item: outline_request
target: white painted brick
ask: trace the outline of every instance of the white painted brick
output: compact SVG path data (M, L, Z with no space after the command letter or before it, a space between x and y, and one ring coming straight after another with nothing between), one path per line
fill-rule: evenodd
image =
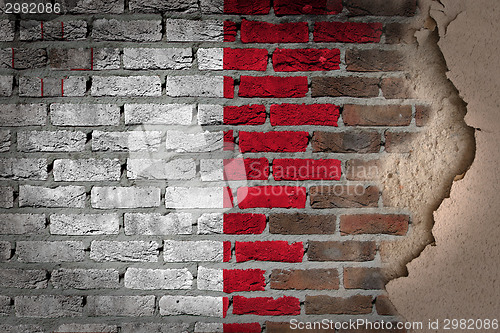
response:
M123 63L125 69L168 69L175 70L190 69L193 59L191 48L124 48L123 52Z
M118 106L109 104L60 104L56 103L50 105L50 115L52 124L58 126L93 126L114 125L118 125L120 116L120 111Z
M93 70L110 70L119 69L121 65L120 53L120 49L114 48L97 48L99 49L94 48L93 63Z
M0 75L0 97L8 97L12 95L13 85L13 76L5 75Z
M215 20L206 20L200 21L181 19L166 19L166 37L168 42L187 42L206 41L223 42L224 38L223 25L223 21Z
M199 296L162 296L159 302L160 310L160 315L164 316L177 315L190 315L201 316L218 317L223 318L223 297Z
M95 159L80 159L76 160L64 159L54 161L53 170L54 181L115 181L120 179L121 173L121 165L119 159Z
M201 48L197 50L198 70L223 70L223 48Z
M125 323L121 324L121 333L189 333L189 323L146 323L134 322L132 323Z
M0 123L4 126L21 126L44 125L46 121L47 115L47 109L45 104L2 104L0 106L1 110L0 115Z
M129 151L133 152L144 151L157 151L161 142L163 134L161 131L139 131L117 132L111 132L93 131L92 136L92 151Z
M10 150L11 140L11 134L9 130L0 130L0 152L6 152Z
M48 188L39 186L21 185L19 191L19 207L41 207L64 208L81 208L85 207L86 192L84 186L61 186L54 188Z
M167 187L165 195L166 208L211 208L215 209L220 208L224 208L223 201L223 193L224 189L221 187Z
M24 76L19 78L19 96L28 97L80 97L84 96L87 88L86 78L82 76L70 76L66 78L57 78Z
M132 179L138 179L157 180L162 179L185 180L193 179L196 174L196 165L193 159L178 159L170 161L155 159L127 159L127 178Z
M184 241L164 240L164 262L171 262L223 262L223 242L206 240L200 241Z
M86 133L79 131L72 131L62 130L60 131L22 131L17 133L17 147L19 151L26 152L62 152L81 151L84 149L86 141Z
M211 132L207 131L195 133L188 133L175 130L167 131L166 140L166 150L173 150L176 152L209 152L222 150L223 146L223 132Z
M6 261L10 259L11 257L11 246L10 242L6 241L0 241L0 262ZM1 283L0 285L1 287Z
M0 269L0 287L3 288L33 289L42 289L47 288L48 284L48 275L45 270L35 269L26 269Z
M20 180L24 179L37 180L43 180L47 179L47 159L28 159L2 158L0 161L0 180Z
M82 242L76 241L17 241L16 246L16 253L18 256L18 261L27 263L46 262L78 262L84 260L84 246Z
M54 214L50 216L50 233L54 235L97 235L118 234L119 228L119 216L116 214Z
M42 38L41 22L34 20L21 20L20 29L20 41L31 41L42 40L46 41L59 40L63 39L68 41L85 40L87 33L87 22L83 20L65 20L62 26L61 21L55 20L53 21L49 20L43 21L43 36Z
M158 260L159 246L157 242L151 241L150 242L144 241L92 241L91 245L90 258L95 261L102 262L122 261L125 262L157 262Z
M200 165L201 181L220 181L224 180L224 168L222 159L202 159L200 161Z
M109 333L118 333L118 328L116 325L98 324L100 323L92 324L87 324L71 323L69 324L63 324L58 327L53 333L66 333L70 332L75 333L86 333L90 332Z
M7 19L4 19L0 20L0 41L4 42L13 41L14 39L15 29L15 25L14 27L15 22L11 20Z
M222 333L224 332L222 323L210 323L198 322L195 324L195 328L194 332L197 333Z
M14 199L13 194L14 189L11 187L0 187L0 208L12 208L13 206ZM0 234L2 229L2 225L0 225Z
M11 298L7 296L0 295L0 317L2 316L6 316L10 315L11 311L12 311Z
M197 0L171 0L167 1L161 0L130 0L129 7L131 11L145 12L150 13L166 12L187 13L194 13L198 11L198 4Z
M96 97L103 96L115 96L122 97L145 96L149 97L160 96L162 91L161 84L161 80L159 76L93 76L92 80L91 95Z
M111 289L120 287L119 280L119 271L115 269L60 269L52 271L51 282L54 288L63 290L74 289L79 289L83 290L92 289Z
M170 213L166 215L162 215L158 213L128 213L124 215L124 226L126 235L167 235L188 234L192 234L192 224L193 218L191 213Z
M223 234L223 214L219 213L203 213L198 219L198 234Z
M134 317L153 316L155 305L155 296L151 295L146 296L87 296L87 307L89 316L93 317L108 316L121 316Z
M33 325L16 325L14 326L10 325L6 325L0 324L0 332L5 333L43 333L47 332L40 327L41 326Z
M91 191L91 204L93 208L103 209L122 208L145 208L158 207L160 204L160 189L153 187L93 187Z
M197 286L199 290L223 291L223 283L224 285L223 276L223 269L214 269L206 268L202 266L198 266L197 282Z
M26 234L39 234L43 232L45 228L45 215L41 214L0 214L0 234L13 234L17 235Z
M125 124L142 124L165 125L190 125L192 121L192 115L196 105L186 104L125 104L124 110L125 116Z
M202 104L198 104L198 114L197 116L199 125L218 125L223 124L223 105Z
M105 40L114 41L151 42L156 41L160 41L162 37L161 26L161 20L127 20L105 19L98 19L93 22L92 39L99 41Z
M83 296L42 295L38 296L16 296L15 301L16 317L43 318L79 317L83 315Z
M174 97L224 97L224 76L218 76L189 75L191 76L168 76L166 81L167 89L167 95Z
M158 289L168 290L191 289L193 281L193 276L186 268L180 269L152 269L128 268L125 274L125 288L144 290L160 290Z

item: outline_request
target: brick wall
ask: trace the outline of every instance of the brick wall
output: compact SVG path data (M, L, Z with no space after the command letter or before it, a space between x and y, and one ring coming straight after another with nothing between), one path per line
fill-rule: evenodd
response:
M2 15L0 22L0 181L0 311L2 332L262 332L288 332L286 322L293 318L310 321L326 318L336 321L361 318L389 321L398 319L383 290L385 281L379 245L411 233L411 212L385 207L377 174L385 155L410 151L409 139L426 123L429 109L413 98L404 54L413 42L406 25L417 10L415 1L310 1L262 0L106 1L64 2L62 16Z

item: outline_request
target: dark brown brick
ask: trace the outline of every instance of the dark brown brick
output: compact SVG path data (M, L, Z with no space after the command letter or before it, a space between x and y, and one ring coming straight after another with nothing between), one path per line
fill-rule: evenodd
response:
M377 179L381 173L381 165L380 160L368 160L355 159L347 161L346 166L346 170L345 174L347 179L350 180L364 181Z
M345 105L344 110L342 115L345 126L407 126L411 123L412 115L412 110L410 105Z
M418 141L415 141L419 134L420 133L398 132L385 132L385 148L388 153L407 153L412 151L415 144L418 144Z
M400 235L404 235L407 233L409 224L409 215L383 214L359 214L357 215L342 215L340 221L340 230L342 235L353 234L381 234Z
M299 328L292 329L290 325L290 322L271 322L267 321L266 324L266 332L269 333L324 333L330 333L334 332L330 329L313 328L309 329L303 328L305 329L297 329Z
M350 0L344 2L346 7L349 11L349 16L362 16L366 15L373 16L411 16L415 15L417 6L417 0L400 0L396 1L378 0Z
M383 289L386 282L379 268L355 267L348 267L344 269L344 287L347 289L362 289L366 290L379 289Z
M379 194L379 189L375 186L370 186L366 187L362 185L335 185L331 186L314 186L310 188L310 201L311 207L316 209L335 208L353 208L376 207L378 206Z
M386 43L391 44L413 44L417 41L415 35L416 29L412 28L409 24L394 23L390 23L386 25L385 37L386 35Z
M409 99L414 98L414 94L413 90L410 86L410 81L405 78L384 78L381 82L381 87L383 95L386 99Z
M269 215L269 232L273 234L334 234L336 229L336 215L313 215L298 213L293 214L279 213Z
M415 116L416 122L416 126L420 127L427 126L429 123L431 115L431 107L429 106L420 105L416 106L416 112Z
M392 50L386 50L370 49L364 50L352 49L346 51L346 62L348 71L363 72L395 71L401 71L405 69L406 65L406 61L404 56L400 51Z
M394 316L398 315L398 313L395 307L390 300L388 296L385 295L381 295L376 298L375 306L378 314L381 315Z
M91 69L91 64L92 60L91 49L50 49L49 52L49 63L51 68L56 69L62 69L66 70L77 69Z
M353 315L368 314L372 312L372 297L368 296L356 295L348 298L334 297L324 295L312 296L307 295L305 301L305 306L306 314L314 315L315 314L321 315L322 314L351 314Z
M283 290L289 289L304 290L308 289L317 290L335 290L339 288L339 280L338 271L335 269L320 269L298 270L292 270L276 269L272 271L270 279L271 288Z
M378 153L380 149L381 141L379 133L370 131L352 131L348 132L314 132L312 140L313 152L353 153Z
M333 97L347 96L352 97L377 97L379 94L379 79L377 78L342 77L312 77L312 97L332 96Z
M377 249L375 242L368 241L364 242L356 241L346 241L342 242L336 241L309 241L309 246L307 254L310 261L354 261L358 262L374 260Z

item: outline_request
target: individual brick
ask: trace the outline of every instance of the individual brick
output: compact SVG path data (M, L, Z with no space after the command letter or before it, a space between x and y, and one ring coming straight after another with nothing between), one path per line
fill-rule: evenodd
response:
M223 70L223 52L224 52L222 48L200 48L197 50L198 70Z
M160 41L162 37L161 27L161 20L128 20L106 19L97 19L93 21L92 38L96 41L115 41L138 42L151 42Z
M74 289L84 290L95 289L114 289L120 287L118 270L114 269L58 269L51 272L51 282L54 288L63 290Z
M50 188L39 186L21 185L19 189L19 207L39 207L62 208L85 208L86 192L84 186L59 186L54 188Z
M116 132L112 132L92 131L92 151L129 151L133 152L142 151L157 151L160 145L162 136L163 135L161 131L138 131Z
M220 208L224 208L225 205L224 200L224 193L226 190L222 187L167 187L165 194L165 202L167 208L210 208L215 209Z
M265 271L258 269L251 269L243 270L237 269L229 270L225 269L223 272L224 292L229 293L237 292L242 291L264 291L266 283L264 275Z
M96 97L103 96L113 96L126 97L130 96L145 97L150 97L161 96L162 92L161 84L161 80L159 76L94 76L92 79L91 95Z
M334 234L336 229L336 215L314 215L299 213L288 214L286 213L274 213L269 216L269 233L274 234L287 234L296 235L319 234Z
M167 76L167 95L174 97L224 97L224 87L225 85L223 76L214 76L192 75L190 76Z
M155 0L133 0L129 1L129 10L131 11L137 12L154 13L173 12L186 14L193 13L198 11L198 2L195 0L176 0L165 2L167 1Z
M155 295L147 295L145 296L87 296L87 301L86 308L90 317L114 316L121 317L148 317L153 315L155 307Z
M224 159L224 180L267 180L269 177L269 162L266 158L254 159L244 159L239 158L235 159Z
M166 145L166 149L181 153L190 152L207 152L218 151L223 148L223 132L211 132L207 131L194 133L187 133L175 130L167 130Z
M52 124L58 126L93 126L118 125L120 117L120 110L118 106L110 104L65 104L55 103L50 105L50 116Z
M167 235L188 234L192 234L192 222L193 218L191 213L170 213L166 215L162 215L158 213L126 213L124 216L124 223L125 235Z
M10 42L14 40L15 30L15 22L11 20L7 19L4 19L0 20L0 41L5 42Z
M62 5L65 12L69 12L75 14L102 14L106 13L111 14L118 14L123 13L124 9L124 4L122 0L96 0L89 2L82 1L76 2L69 0L63 0Z
M242 0L224 0L224 13L227 14L253 15L263 14L267 14L270 12L271 4L271 0L258 0L254 1Z
M160 189L155 187L100 187L94 186L91 191L91 204L93 208L102 209L127 208L147 208L158 207L160 204Z
M51 21L21 20L20 29L20 41L36 41L41 40L45 41L62 40L68 41L85 40L87 37L87 23L85 20Z
M386 99L409 99L414 98L414 94L409 82L408 78L396 78L391 77L387 78L383 78L381 81L381 87L383 95Z
M359 72L379 72L402 71L408 66L404 55L400 51L394 50L363 49L351 49L346 51L346 63L348 71Z
M79 159L75 160L69 159L58 159L53 162L53 173L54 181L81 181L85 182L94 181L116 181L120 180L121 172L121 165L119 159L96 159L92 158L90 159Z
M223 254L224 250L223 246L223 242L206 240L200 241L184 241L164 240L164 262L223 262Z
M52 333L58 333L58 332L62 333L67 332L99 332L114 333L118 333L118 328L116 325L98 324L87 324L72 323L68 324L63 324L59 325L57 329Z
M380 268L356 267L345 267L344 270L344 287L347 289L363 289L367 290L374 289L383 289L385 285L385 279L382 274Z
M346 3L345 6L349 11L349 15L354 16L361 16L365 15L374 16L412 16L416 13L417 0L407 0L395 2L388 2L381 0L354 0Z
M82 242L76 241L16 241L16 252L19 262L28 263L46 263L53 262L51 263L66 262L79 262L84 260L84 246Z
M305 43L309 41L309 37L308 24L305 22L299 22L275 24L264 22L254 21L250 21L243 19L241 25L241 41L244 43Z
M235 22L226 20L223 24L223 29L224 33L223 40L225 42L235 42L237 34L238 28Z
M415 147L415 143L418 142L417 139L419 137L419 133L413 132L385 132L385 148L386 152L391 153L408 153L412 151Z
M9 235L37 234L41 234L45 229L45 215L41 214L0 214L0 220L3 222L0 226L0 234ZM5 208L11 208L9 207L2 207Z
M223 277L223 269L214 269L206 268L202 266L198 266L197 282L197 286L199 290L223 291L224 280Z
M10 130L0 130L0 152L6 152L10 150L11 140L11 134Z
M223 230L224 234L261 234L264 230L266 226L266 216L263 214L247 214L235 213L233 214L224 214L223 221Z
M11 243L7 241L0 241L0 262L9 261L7 260L11 259Z
M340 49L276 49L273 54L272 59L273 67L276 72L314 71L328 71L340 69Z
M231 106L224 106L223 113L223 121L225 125L260 125L265 123L266 117L266 109L264 105L254 104L255 105Z
M11 300L13 304L13 301L10 297L6 296L0 295L0 316L6 316L10 315L11 311L13 307L11 304Z
M11 187L2 187L4 186L0 187L0 208L12 208L14 203L14 193L13 195L14 189ZM2 227L1 225L0 228L0 232L1 234Z
M430 106L421 105L417 105L415 108L416 112L415 113L416 126L419 127L427 126L430 123L431 115L432 110Z
M223 228L224 222L223 218L224 218L222 214L218 213L203 213L198 219L198 225L197 229L198 234L220 234L224 233Z
M311 81L312 85L311 89L312 97L324 97L328 96L333 97L343 97L343 96L360 98L377 97L379 96L379 78L341 76L343 77L313 77Z
M222 105L208 104L198 104L198 110L197 119L199 125L216 125L223 124L223 113L224 108Z
M178 290L191 289L193 281L193 276L186 268L180 269L151 269L133 268L133 267L126 270L124 278L125 288L144 290Z
M200 172L202 181L215 181L224 180L224 174L223 170L224 168L223 163L224 163L222 159L201 159L200 162Z
M238 205L240 209L257 208L305 208L306 200L306 190L304 187L286 186L255 186L253 187L240 187L237 191Z
M172 125L190 125L192 121L192 116L196 105L188 104L125 104L124 108L125 118L125 124Z
M277 15L298 15L305 14L312 15L323 15L327 14L331 15L338 14L342 12L342 0L303 0L295 1L291 2L286 0L276 0L273 2L274 6L274 13Z
M186 180L193 179L196 174L196 165L194 159L177 159L168 161L157 159L154 160L150 159L127 159L127 179L146 179L150 180L167 179L179 179Z
M388 296L385 295L381 295L376 298L375 304L376 310L379 315L393 316L397 316L398 315L398 311L397 310L390 300Z
M46 123L47 113L47 109L45 104L2 104L2 111L0 114L0 123L4 126L28 126L43 125Z
M273 104L270 108L270 120L272 126L300 126L305 125L328 126L338 126L337 121L340 115L340 109L338 106L331 104L312 104L308 105L304 104Z
M338 208L359 208L378 207L378 203L380 195L380 192L377 186L349 185L333 185L331 186L312 186L309 190L310 204L313 209Z
M374 260L377 249L375 242L368 241L364 242L354 241L309 241L308 256L308 260L313 261L354 261L358 262Z
M17 150L24 152L64 152L81 151L84 149L86 142L86 133L79 131L72 131L63 130L59 131L21 131L17 133Z
M334 159L321 159L317 160L313 159L273 159L273 176L276 181L289 180L340 180L341 172L341 161Z
M48 284L48 276L47 271L38 269L26 269L0 269L0 287L5 288L30 289L42 289L47 288ZM10 251L10 243L9 245L9 253Z
M369 160L353 159L348 161L347 161L345 174L348 180L362 181L375 180L380 176L381 172L381 167L380 160Z
M203 296L162 296L159 302L160 315L164 316L185 315L215 317L223 317L226 310L223 303L224 302L222 297Z
M265 316L272 315L276 316L283 315L300 315L300 302L298 298L287 296L283 296L274 300L272 297L260 297L248 298L241 296L233 296L233 314L240 315L245 315L249 314Z
M298 262L302 262L304 251L303 244L302 242L298 242L290 244L285 241L267 241L245 242L237 242L235 244L235 253L237 262L242 262L254 260L261 261L292 262L290 263Z
M86 89L86 78L81 76L70 76L62 79L56 78L43 78L23 76L19 78L19 96L28 97L81 97L85 95Z
M410 125L412 117L412 109L410 105L345 105L342 115L345 126L406 126Z
M408 215L386 214L361 214L357 215L343 215L340 219L340 230L342 235L355 234L377 234L404 235L407 233L410 219Z
M54 214L50 216L50 233L53 235L74 235L78 236L93 235L105 235L118 234L119 228L119 218L117 214L104 214L100 215L94 214Z
M156 241L92 241L90 249L90 259L99 262L158 262L159 245Z
M268 57L268 51L265 49L253 49L249 48L241 49L224 48L223 53L223 70L244 70L261 71L265 71L267 67Z
M160 323L153 323L131 322L128 323L121 323L120 325L121 329L120 333L147 333L156 332L160 333L175 332L180 332L184 333L189 331L189 323L168 323L164 322Z
M380 134L376 132L355 131L345 132L317 132L319 131L313 133L312 144L313 152L357 153L376 153L380 151L381 141Z
M305 152L308 142L308 132L278 131L280 132L247 132L239 131L239 145L241 153L254 152Z
M125 69L164 69L179 70L192 68L191 66L193 59L191 48L124 48L123 53L123 63Z
M44 295L39 295L37 296L15 296L15 308L17 317L42 318L80 317L83 315L83 296Z
M344 314L353 315L370 314L372 311L372 296L357 295L346 298L328 296L324 295L312 296L306 295L305 304L305 310L306 314L312 315L335 314Z
M8 97L12 95L13 85L13 76L7 75L0 75L0 97Z
M313 37L315 42L357 43L376 43L380 42L383 26L381 23L342 22L315 22Z
M222 0L199 0L201 12L203 14L223 14L224 12L224 1Z
M47 53L46 49L34 48L5 48L0 50L0 68L25 69L29 69L42 68L47 65Z
M305 97L308 91L308 82L307 77L302 76L300 77L286 77L264 76L259 77L245 76L241 76L238 96L250 98L254 97L275 98L296 98Z
M200 42L204 41L221 42L224 40L224 34L223 21L215 20L204 20L200 21L181 19L166 19L166 40L169 42Z
M273 269L270 279L270 285L271 289L287 290L291 289L300 290L305 290L309 289L316 290L335 290L339 289L339 280L338 271L335 269L319 269L297 270Z
M414 36L416 29L407 24L395 23L387 23L385 29L386 44L415 44L417 41L416 37Z
M116 48L66 48L62 49L49 49L49 64L51 68L55 70L74 70L78 71L91 70L111 70L120 68L120 50Z

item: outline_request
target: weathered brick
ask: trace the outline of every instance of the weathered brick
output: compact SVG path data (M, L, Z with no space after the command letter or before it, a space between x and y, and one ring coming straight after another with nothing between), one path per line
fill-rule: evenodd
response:
M128 213L124 215L124 226L126 235L165 235L188 234L192 234L192 224L193 218L191 213L170 213L166 215L162 215L157 213L147 214L149 213Z
M63 290L74 289L79 289L83 290L92 289L112 289L120 287L119 280L119 272L115 269L58 269L51 272L51 282L54 288Z
M0 68L27 69L41 68L46 66L47 62L47 54L46 49L32 48L5 48L0 50Z
M285 290L289 289L302 290L310 289L317 290L334 290L339 289L339 280L338 271L335 269L319 269L295 270L273 269L270 279L270 283L271 289L276 289Z
M223 242L206 240L200 241L184 241L164 240L164 262L188 262L192 261L199 262L223 262Z
M240 49L224 48L223 57L223 68L226 70L243 70L264 71L266 70L268 61L268 51L265 49L249 49L251 48Z
M95 41L116 41L139 42L151 42L160 41L162 37L161 27L161 20L135 20L129 21L113 19L98 19L93 22L92 37Z
M252 260L261 261L293 262L302 262L304 253L303 242L297 242L289 244L287 241L266 241L244 242L237 242L235 244L235 254L237 262L243 262Z
M6 152L10 150L11 140L11 134L10 130L0 130L0 152Z
M11 259L11 243L7 241L0 241L0 262L7 261L10 259Z
M15 308L17 317L44 318L78 317L83 315L83 296L43 295L37 296L15 296Z
M167 76L167 95L174 97L224 97L224 76L212 76L192 75L190 76Z
M342 242L336 241L309 241L308 258L311 261L369 261L374 260L377 248L375 242L343 241Z
M178 179L186 180L193 179L196 174L196 167L194 159L177 159L168 161L164 160L138 159L127 159L127 178L132 179Z
M112 262L116 261L121 262L158 262L159 244L154 241L92 241L90 251L90 259L99 262Z
M86 133L79 131L72 131L63 130L59 131L21 131L17 133L17 150L24 152L62 152L81 151L84 149L86 141Z
M380 268L356 267L345 267L344 270L344 287L347 289L363 289L367 290L374 289L383 289L385 285L385 279L382 274Z
M385 295L381 295L376 298L375 304L376 310L379 315L395 316L399 315L397 310L390 300L388 296Z
M222 214L218 213L203 213L198 219L198 226L197 230L198 234L221 234L224 232L223 229L224 222Z
M132 0L128 2L130 11L142 12L151 13L156 13L171 12L188 14L189 13L194 13L198 11L198 0L173 0L169 1L155 0Z
M71 13L78 14L118 14L123 13L124 9L124 4L123 0L104 0L82 1L77 2L69 0L63 0L63 8L67 11Z
M307 295L305 301L305 310L306 314L312 315L335 314L349 314L353 315L370 314L372 311L372 296L357 295L346 298L326 296L326 295L311 296Z
M91 191L91 204L93 208L102 209L125 208L145 208L158 207L160 204L160 189L155 187L98 187L94 186Z
M381 81L381 87L383 95L386 99L409 99L414 98L414 94L413 90L410 86L409 78L398 78L390 77L388 78L383 78Z
M206 20L200 21L181 19L166 19L166 40L169 42L200 42L204 41L223 42L224 36L223 21L217 20Z
M14 203L14 194L13 196L14 189L11 187L2 187L4 186L0 187L0 208L12 208ZM2 227L0 224L0 232L1 234Z
M45 216L42 214L0 214L0 220L3 222L0 225L0 234L11 234L15 235L30 234L39 234L43 232L45 228ZM8 206L3 208L9 208Z
M406 0L393 2L389 2L382 0L352 0L345 3L345 6L348 10L350 15L355 16L367 15L372 16L413 16L416 10L417 2L416 0Z
M233 296L233 314L242 315L250 314L267 316L268 315L300 315L300 302L298 298L287 296L283 296L279 298L275 299L271 297L262 297L248 298L241 296Z
M52 333L77 332L87 332L118 333L118 328L116 325L98 324L99 323L93 324L68 323L70 324L63 324L59 325L57 329Z
M348 132L314 132L312 139L312 147L314 152L356 153L376 153L380 151L381 141L380 134L376 132L369 132L352 131Z
M121 329L120 333L153 333L151 332L164 333L173 332L188 333L190 324L186 323L165 323L167 322L159 323L150 323L133 322L129 323L121 323L120 325Z
M200 162L200 172L202 181L218 181L224 179L224 173L223 171L224 167L223 163L225 162L221 159L201 159Z
M87 303L86 308L90 317L112 316L125 317L138 317L153 316L155 305L155 295L148 295L146 296L87 296Z
M336 208L361 208L378 207L378 202L380 194L379 188L375 186L351 185L334 185L330 186L313 186L309 189L310 203L311 207L315 209Z
M223 14L224 12L224 0L200 0L199 3L200 3L201 11L204 14Z
M241 209L254 208L301 208L301 209L305 208L306 200L306 190L304 187L292 186L255 186L253 187L240 187L237 191L238 205Z
M26 126L43 125L46 123L47 113L47 109L45 104L1 104L2 110L0 114L0 123L4 126Z
M377 234L404 235L407 233L410 221L409 216L405 215L381 214L360 214L358 215L342 215L340 221L340 230L342 235L355 234Z
M412 113L412 109L410 105L371 105L369 106L365 105L345 105L342 115L345 126L407 126L411 123Z
M223 297L201 296L162 296L159 302L160 315L164 316L183 315L205 316L210 317L218 317L222 318L224 310L223 307Z
M127 268L124 278L125 288L144 290L174 290L178 289L182 290L191 288L193 281L193 276L186 268L180 269L153 269Z
M343 22L315 22L313 37L315 42L365 43L377 43L381 40L383 25L380 23Z
M202 266L198 266L197 282L197 286L199 290L222 291L224 287L223 270L221 269L212 269L206 268Z
M340 180L341 172L341 164L340 160L330 159L273 159L273 176L276 181L287 180Z
M0 97L8 97L12 95L13 87L13 76L5 75L0 75Z
M191 64L193 59L191 48L124 48L123 53L123 63L125 69L166 69L179 70L191 68Z
M190 133L174 130L167 131L166 144L166 149L181 153L188 152L205 152L218 151L223 148L223 132L211 132L207 131L195 133Z
M93 126L118 125L120 116L120 111L118 106L110 104L63 104L55 103L50 105L50 116L52 124L58 126Z
M121 165L119 159L96 159L93 158L89 159L79 159L75 160L67 159L58 159L53 162L53 175L55 181L85 181L83 182L92 181L119 181L121 174Z
M157 151L161 142L162 135L163 135L161 131L138 131L116 132L112 132L92 131L92 151L99 151Z
M414 36L416 29L407 24L395 23L387 23L385 29L386 43L391 44L415 44L417 41L416 37Z
M11 298L7 296L0 295L0 317L2 316L6 316L10 315L11 312L13 307L11 304Z
M381 174L381 165L380 160L369 160L353 159L346 162L346 170L345 174L347 179L350 180L364 181L371 180L376 180Z
M21 20L20 31L20 41L36 41L41 40L45 41L62 40L68 41L85 40L87 36L87 22L83 20L76 20L60 21L56 20L52 21Z
M85 206L86 192L84 186L59 186L54 188L50 188L39 186L21 185L19 189L19 207L40 207L63 208L82 208Z
M197 119L199 125L218 125L223 123L223 118L224 108L222 105L206 104L198 104L198 110Z
M248 269L244 270L238 269L232 269L230 270L226 269L223 271L224 287L224 292L229 293L237 292L242 291L264 291L265 289L266 283L264 275L266 271L258 269Z
M282 213L274 213L269 216L269 232L272 234L291 234L295 235L312 234L334 234L336 229L336 215L314 215L299 213L290 214Z
M340 97L345 96L362 98L375 97L379 96L379 78L355 77L344 76L342 77L313 77L311 81L312 85L311 91L312 93L312 97L325 97L323 96Z
M15 30L15 22L11 20L7 19L4 19L0 20L0 41L5 42L9 42L14 40Z
M26 263L56 262L79 262L84 260L84 246L82 242L76 241L17 241L16 246L16 253L18 257L18 261Z
M48 275L45 270L35 269L0 269L0 287L5 288L32 289L42 289L47 288L48 284ZM10 251L10 245L9 247L9 253Z
M200 48L197 50L198 70L222 70L224 66L224 49L220 48Z
M346 63L348 71L361 72L395 71L402 71L407 67L407 63L405 57L402 52L395 50L388 50L368 49L364 50L356 49L351 49L346 51Z
M239 140L240 150L242 153L251 152L305 152L308 142L308 132L279 131L273 132L247 132L239 131Z
M385 132L385 148L386 152L391 153L408 153L412 151L417 143L417 139L420 133L412 132Z
M431 114L432 110L430 106L420 105L415 106L416 111L415 115L416 125L417 127L427 126L429 123L431 118Z
M94 214L54 214L50 216L50 233L54 235L95 235L118 234L119 228L119 218L117 214L104 214L100 215Z
M91 95L96 97L103 96L109 96L128 97L126 96L150 97L161 96L162 92L161 84L161 80L159 76L94 76L92 79Z
M305 97L308 91L308 78L303 76L299 77L287 77L265 76L261 77L245 76L241 76L238 96L251 98L252 97L277 98L296 98Z
M19 78L19 96L34 97L81 97L85 95L86 89L86 78L81 76L71 76L64 78L50 78L28 77L24 76Z
M254 21L250 21L243 19L241 26L241 41L244 43L304 43L309 41L309 37L308 24L305 22L299 22L275 24L264 22Z
M130 124L176 125L190 125L192 121L195 105L189 104L125 104L124 108L125 116L125 123Z
M309 71L323 71L338 70L340 67L340 53L339 49L276 49L273 54L272 59L273 67L275 71L280 72Z

